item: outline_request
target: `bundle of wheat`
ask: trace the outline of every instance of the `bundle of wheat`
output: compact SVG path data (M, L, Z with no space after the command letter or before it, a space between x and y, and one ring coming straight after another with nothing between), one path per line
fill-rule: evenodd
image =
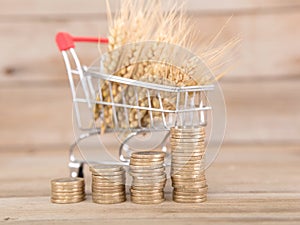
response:
M196 35L191 21L186 15L184 8L184 4L179 5L175 3L168 12L164 12L161 0L122 0L120 9L115 15L113 20L108 0L107 5L109 29L109 41L108 52L103 60L105 73L141 81L176 86L185 86L204 85L222 77L225 73L223 69L224 63L223 59L227 52L237 45L238 39L233 39L219 46L215 47L215 42L219 35L214 38L204 47L196 49L193 45ZM108 102L121 103L124 97L121 93L126 93L125 100L127 103L132 105L137 104L141 106L157 108L161 107L160 103L156 95L151 96L151 103L145 96L145 90L134 90L129 87L115 83L105 83L99 88L104 101ZM120 121L119 127L124 128L129 128L146 127L150 126L150 116L148 111L142 110L131 109L126 112L121 108L117 108L117 120ZM170 54L174 54L169 51L169 45L180 46L186 49L196 51L198 56L197 58L190 58L179 66L174 64L166 63ZM100 116L101 111L103 114L103 120L101 126L103 132L108 128L114 128L114 124L113 111L111 106L106 106L96 105L94 109L94 119L97 120ZM169 96L162 96L162 101L164 109L174 109L175 105L174 99ZM203 61L206 66L203 70L199 72L199 68L195 71L196 63L199 58ZM160 120L161 116L161 112L152 112L154 120ZM216 76L212 78L210 72L211 70ZM111 87L112 95L108 94ZM122 48L129 44L128 48ZM138 94L138 102L136 102L137 96Z

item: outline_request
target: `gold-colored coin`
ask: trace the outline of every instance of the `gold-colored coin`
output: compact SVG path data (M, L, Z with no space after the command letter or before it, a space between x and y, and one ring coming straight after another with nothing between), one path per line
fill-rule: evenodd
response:
M134 177L133 176L132 182L135 183L157 183L164 182L166 181L166 177L162 177L158 178L153 177L152 179L150 178Z
M207 200L206 196L205 198L195 199L185 199L173 197L173 201L174 201L178 203L202 203L207 201Z
M174 160L176 161L171 161L171 167L174 168L178 168L176 167L182 168L180 167L191 168L203 168L204 171L205 169L206 162L205 160L197 161L178 161Z
M107 191L112 190L112 191L116 190L121 190L125 189L125 185L121 184L123 185L104 186L103 186L96 184L92 184L92 188L95 190L104 191L109 190Z
M194 188L189 187L185 188L177 188L179 187L174 188L174 192L178 193L178 194L182 193L184 196L184 193L188 194L192 194L206 192L208 191L208 187L207 184L203 184L202 187ZM194 185L193 183L192 185Z
M192 166L187 164L183 165L185 164L174 164L172 168L171 169L171 174L177 175L175 174L182 175L178 172L181 172L183 174L187 174L185 173L191 172L197 175L201 174L202 172L203 174L205 173L205 169L203 165L199 166Z
M74 199L68 200L70 199L66 200L58 199L52 199L51 197L51 201L52 203L61 204L68 204L77 203L81 202L85 200L85 198L78 199Z
M115 204L122 203L126 201L126 198L121 198L123 199L113 199L103 200L93 199L93 202L99 204Z
M123 196L118 197L106 198L96 197L92 196L92 198L93 202L100 203L106 203L113 202L115 203L122 202L126 201L126 197L125 195Z
M136 165L130 165L130 171L137 170L152 170L164 168L163 165L159 164L155 165L148 165L144 166L138 165L140 166Z
M143 190L139 190L132 188L129 190L133 193L142 194L149 194L156 193L160 193L163 191L160 189L155 189L145 190L141 189Z
M125 175L125 171L116 171L114 172L100 172L102 173L98 172L98 173L93 172L92 175L95 176L105 177L114 176L120 176Z
M92 174L92 177L98 179L112 179L116 178L125 177L125 173L123 172L119 174L116 174L104 175L96 174Z
M142 151L140 152L135 152L131 154L131 158L142 159L147 159L151 158L152 159L156 158L158 159L162 159L164 158L166 154L164 152L152 151Z
M205 157L204 156L205 152L199 152L201 151L197 152L193 151L194 152L183 152L185 151L179 152L174 151L172 152L171 153L171 158L172 160L176 160L181 161L179 160L186 161L188 160L193 161L205 161ZM193 155L193 153L201 153L197 155ZM176 154L173 154L174 153Z
M134 187L136 189L144 188L145 189L148 187L153 189L158 188L164 188L166 183L166 181L158 182L153 182L149 181L151 182L132 182L132 187Z
M118 186L125 185L125 181L126 182L124 178L123 180L115 181L96 181L92 180L92 186L93 184L96 188L97 186L100 187L109 187Z
M132 178L139 180L165 180L166 178L166 174L164 173L158 176L156 176L149 174L151 175L141 176L135 176Z
M170 143L180 144L181 143L195 143L202 144L204 143L204 139L198 138L175 138L171 137L170 139Z
M171 156L176 158L177 157L204 157L205 151L204 149L200 150L194 149L184 149L180 150L171 150Z
M170 141L170 147L172 151L177 150L179 151L184 150L190 151L192 150L196 150L201 151L199 150L204 150L206 146L206 143L204 141L194 142L180 142ZM179 138L178 140L180 140Z
M125 184L113 183L107 182L103 183L105 182L100 183L94 182L93 184L92 182L92 187L103 189L116 189L125 188Z
M122 176L107 176L103 177L99 176L92 176L92 181L99 182L97 181L102 182L115 182L115 181L119 182L125 180L125 175L120 175Z
M205 150L206 145L205 142L194 142L186 143L184 142L180 143L170 142L170 147L171 151L184 151L182 150L188 151L190 152L194 150L195 151L201 151Z
M150 171L146 173L140 172L129 172L130 175L136 177L143 177L156 176L154 177L158 176L162 176L162 175L166 173L164 172L150 172Z
M200 177L198 178L171 178L172 182L174 183L174 182L178 184L181 184L185 182L187 183L191 183L189 184L192 185L192 183L200 182L204 181L204 179Z
M58 187L52 187L51 190L52 192L65 193L81 192L84 192L85 190L85 188L84 187L78 188L68 188L62 187L56 188Z
M140 174L138 173L146 174L159 173L163 173L165 172L165 168L163 167L159 167L161 168L151 169L130 169L129 172L131 173L135 173Z
M110 192L112 193L106 192L93 192L92 194L94 197L109 198L123 196L125 195L125 192L123 191L119 191L121 192Z
M197 181L189 183L188 183L185 181L174 181L172 185L175 189L186 189L190 190L195 189L200 189L206 187L207 187L206 180L202 180L204 181Z
M146 195L135 194L131 194L131 199L146 201L157 199L163 199L164 197L164 193L162 192L160 193L158 193Z
M175 130L176 129L171 129L171 133L170 131L171 136L174 135L180 134L185 135L191 135L204 134L206 133L205 129L188 130L179 129Z
M205 170L203 165L203 168L199 167L198 168L196 167L190 167L182 165L178 165L177 163L176 167L174 164L171 168L171 174L175 174L180 172L183 173L188 173L190 172L195 173L193 172L197 173L198 171L198 173L206 171Z
M51 199L56 200L70 200L81 199L85 198L85 195L76 195L72 196L51 196Z
M181 139L186 140L193 140L191 139L198 141L204 141L206 137L205 133L191 134L192 135L188 134L182 134L179 133L175 134L171 134L170 139L177 140Z
M185 168L187 171L188 169L193 170L197 170L204 171L205 169L205 165L203 164L198 164L182 163L184 164L174 163L172 161L172 168L177 169L182 169L184 172Z
M121 186L125 185L125 182L92 182L92 186L96 188L112 188L117 186Z
M97 165L92 165L90 166L90 170L93 174L93 172L98 173L104 173L124 171L124 170L122 166L114 165L109 165L99 164L95 164Z
M57 179L51 180L51 184L54 188L56 186L61 187L61 186L65 187L66 186L71 187L75 186L73 187L83 186L84 184L84 179L82 178L61 178Z
M79 191L83 191L85 190L85 186L57 186L51 185L51 189L52 191L63 192L68 192Z
M202 156L181 156L171 155L171 160L180 161L189 161L187 160L196 161L196 160L200 161L204 160L204 157Z
M142 161L140 162L151 161L155 162L158 161L164 161L164 158L166 157L159 157L161 158L156 157L152 158L137 158L131 157L130 160L133 161Z
M97 201L103 200L101 201L108 200L122 200L126 199L126 194L124 193L122 194L113 196L109 196L103 195L92 194L92 199L95 200L99 200Z
M144 162L136 161L132 162L131 160L130 165L131 166L148 166L152 167L152 166L156 167L154 166L159 166L163 165L163 162L162 161L156 162Z
M171 154L172 156L179 157L194 157L198 156L201 157L199 156L203 157L205 154L205 152L199 152L195 151L189 152L180 152L172 151Z
M136 165L140 163L147 164L163 164L164 160L165 159L139 159L131 158L130 160L130 164L132 165Z
M172 186L174 187L174 191L175 189L180 191L192 193L199 192L199 190L204 188L208 186L206 184L204 181L204 184L193 184L187 185L189 184L183 184L173 183Z
M178 132L182 132L182 133L184 132L188 133L190 132L194 133L195 132L200 132L205 131L205 128L204 127L196 126L198 127L194 126L196 127L190 127L176 126L178 127L173 127L170 129L171 133Z
M186 193L182 194L177 192L173 192L173 197L184 199L198 199L205 198L207 196L207 192L197 193L198 194L192 193L194 194Z
M171 171L171 178L176 179L174 180L180 179L184 180L186 179L195 178L204 179L204 180L206 179L205 175L205 171L203 170L185 171L180 170L176 171ZM191 174L188 174L189 173Z
M115 189L100 189L92 187L92 193L118 193L125 192L126 189L125 188Z
M74 196L83 195L84 193L83 191L69 192L60 192L52 191L51 194L53 196L71 196L69 197Z
M196 170L185 172L187 171L179 170L181 169L176 170L172 169L174 170L171 170L171 176L178 175L178 176L187 177L190 175L206 176L205 175L205 174L204 170Z
M151 190L155 191L153 190L163 191L164 187L165 187L165 183L161 184L157 185L158 184L148 185L142 184L132 185L131 188L132 189L139 191L153 191Z
M193 186L188 186L188 184L185 185L187 186L182 186L174 187L174 191L181 192L196 193L201 192L206 190L207 191L208 191L208 187L206 183L204 182L200 185L198 182L199 187L191 187L196 185L194 184L191 185Z
M171 162L176 165L177 164L179 166L200 166L205 167L205 164L203 159L203 163L201 160L180 160L182 161L178 160L172 160Z
M132 202L136 204L142 204L146 205L151 204L159 204L164 202L166 200L164 199L147 200L143 200L132 198L134 199L131 199Z
M139 198L143 200L147 200L158 199L164 198L164 193L162 192L158 193L148 193L144 194L136 193L131 193L131 197L135 198Z
M177 140L181 140L181 142L177 142L172 140L170 140L170 143L171 151L173 151L177 149L185 149L183 150L188 149L192 149L196 150L196 149L200 150L205 148L205 143L203 141L197 142L187 142L184 140L179 139Z
M183 175L179 173L179 174L177 173L172 175L171 178L176 179L188 179L192 178L199 179L205 179L205 173L204 171L202 172L197 174L197 173L187 175L185 174Z
M204 161L205 159L205 152L201 151L190 151L192 152L184 151L180 151L182 152L176 151L172 151L171 154L171 159L176 159L174 160L181 158L185 158L185 160L190 158L192 161L194 157L194 160L198 158L203 158L200 160Z
M205 180L187 180L189 179L182 180L178 180L180 179L176 180L172 179L173 184L172 182L173 187L182 187L191 188L193 187L202 188L204 184L202 183L205 182L207 181Z
M190 197L203 197L204 195L204 198L207 194L207 189L203 189L202 191L194 192L186 192L178 191L174 191L173 194L177 196Z
M178 146L176 147L171 147L171 154L173 157L174 153L180 154L180 153L185 155L182 156L188 156L194 153L202 153L202 155L204 154L206 150L205 147L184 147Z

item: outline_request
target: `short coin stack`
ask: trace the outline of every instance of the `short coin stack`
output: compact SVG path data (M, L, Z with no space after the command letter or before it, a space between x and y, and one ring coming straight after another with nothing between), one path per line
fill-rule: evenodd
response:
M131 189L130 188L132 202L138 204L157 204L161 203L165 200L164 195L164 189L166 182L166 177L164 164L165 153L156 151L145 151L139 152L132 153L130 161L130 175L133 177Z
M51 181L51 201L52 203L65 204L75 203L83 201L85 198L85 183L83 178L61 178L59 179L55 179Z
M183 127L172 127L171 130L171 137L170 141L171 147L171 170L172 186L174 187L173 196L173 201L181 203L198 203L206 201L208 188L206 183L204 159L205 159L205 129L202 127L185 128Z
M126 201L126 196L125 181L126 183L125 171L122 166L106 165L102 165L98 164L100 165L95 165L90 167L90 171L92 172L92 199L94 203L103 204L111 204L120 203Z

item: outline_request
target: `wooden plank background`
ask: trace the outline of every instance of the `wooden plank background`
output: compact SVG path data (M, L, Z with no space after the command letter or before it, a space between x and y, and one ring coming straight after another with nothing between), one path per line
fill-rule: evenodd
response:
M209 1L195 1L189 0L188 5L189 11L196 22L197 28L206 36L216 34L232 13L233 17L221 38L225 40L234 35L240 35L242 43L236 56L238 64L237 68L220 82L224 90L228 112L228 126L225 142L230 143L255 142L288 142L299 143L300 123L299 117L300 113L299 103L300 94L298 90L300 69L300 48L298 22L300 18L299 1L282 1L270 0L262 2L254 1ZM93 0L88 3L79 0L75 1L53 1L49 2L41 0L19 1L3 1L0 11L0 59L0 100L1 104L0 119L2 140L0 144L1 148L24 145L35 146L41 144L67 145L73 138L70 114L71 110L71 99L63 61L54 43L55 34L59 31L67 31L76 35L107 35L104 1ZM98 50L90 45L82 45L79 54L83 62L87 64L91 63L98 55ZM114 5L118 1L111 1Z
M149 224L155 222L163 222L167 224L233 224L300 224L300 183L299 174L300 96L300 31L298 24L300 20L300 0L294 0L209 0L187 0L188 12L192 17L201 35L209 37L216 34L228 19L233 16L219 41L225 40L235 35L241 36L242 42L236 54L237 67L221 81L227 107L227 131L219 157L206 173L209 187L209 202L200 205L188 204L175 204L169 201L154 207L143 206L137 207L129 202L120 205L106 206L92 204L90 197L83 203L66 206L49 204L50 179L68 174L67 163L68 159L67 148L74 139L72 124L72 108L71 97L63 60L54 43L55 34L59 31L66 31L76 35L105 36L107 32L104 0L51 0L0 0L0 162L0 223L21 224L76 224L83 223L96 224L100 221L104 224ZM88 65L98 56L98 49L90 45L80 45L78 49L82 62ZM118 5L118 0L110 0L114 10ZM170 186L167 186L167 197L170 201Z

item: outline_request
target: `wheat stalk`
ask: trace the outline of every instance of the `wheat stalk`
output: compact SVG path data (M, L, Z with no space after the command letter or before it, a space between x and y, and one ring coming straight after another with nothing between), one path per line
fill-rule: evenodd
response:
M184 3L180 5L171 0L168 4L173 5L167 13L162 10L162 0L122 0L121 8L113 18L108 0L106 0L107 5L109 28L109 44L108 48L109 52L104 62L106 73L128 78L156 83L178 86L204 85L222 77L227 72L224 68L226 55L235 47L239 40L233 39L216 47L217 41L225 27L229 23L229 19L222 28L209 43L197 51L199 58L191 58L180 68L164 64L168 57L168 53L161 43L166 43L181 46L195 51L193 44L198 36L198 34L194 32L191 20L186 15L184 8ZM126 92L125 101L129 104L137 104L145 107L149 106L148 100L145 96L145 90L139 90L137 103L135 90L131 88L114 83L112 85L113 94L112 99L108 92L108 83L105 83L100 89L104 101L111 102L120 103L125 100L121 97ZM123 128L129 127L133 128L141 126L148 127L150 122L150 112L143 110L139 111L135 109L130 110L126 113L123 109L117 109L117 116ZM95 116L95 120L98 119L102 109L104 116L104 121L101 126L103 132L108 128L114 128L112 113L112 107L104 107L103 109L97 105L94 110ZM143 46L136 47L134 43L142 41L154 41L151 47L147 52L143 52ZM163 108L174 109L174 104L173 99L168 96L163 96ZM216 78L211 78L211 75L204 66L202 72L197 64L199 59L216 74ZM157 97L151 96L151 106L158 109L160 105ZM117 48L132 43L131 48L125 52ZM155 120L161 119L161 113L153 112L152 115ZM150 60L154 58L161 63L154 63ZM143 58L143 62L138 61Z

